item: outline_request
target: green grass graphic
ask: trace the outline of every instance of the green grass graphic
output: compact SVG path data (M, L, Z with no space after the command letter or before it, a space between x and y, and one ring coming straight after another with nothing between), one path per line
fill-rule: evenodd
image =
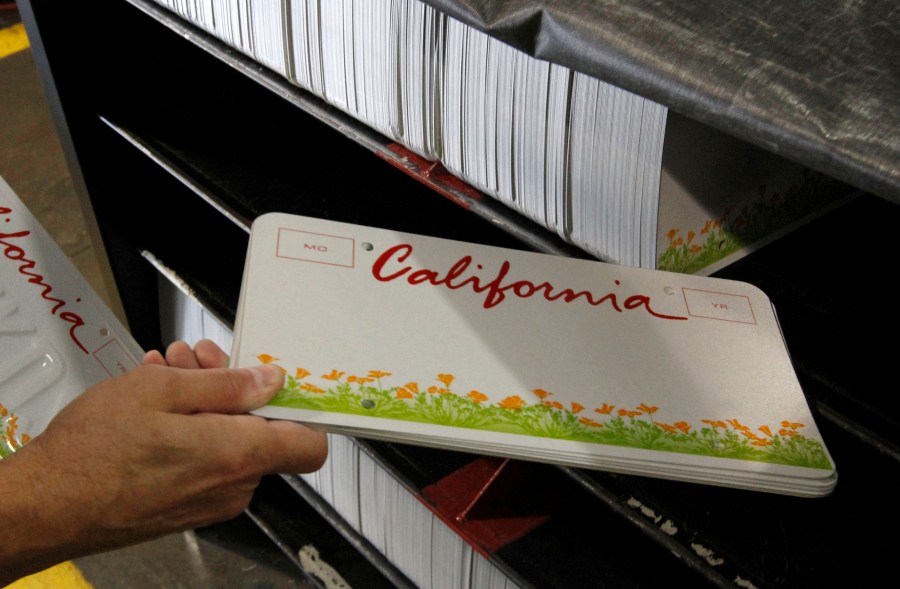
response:
M660 408L642 403L634 408L617 408L607 404L592 410L573 402L569 407L548 398L553 394L538 388L525 395L536 400L530 403L517 394L492 403L487 395L474 390L464 395L456 394L451 388L454 377L445 373L437 376L439 384L423 390L414 381L402 386L383 386L382 379L392 374L373 370L366 377L346 374L335 370L322 376L322 384L315 384L307 380L311 373L299 368L296 375L287 377L286 385L269 404L274 406L368 416L488 431L626 447L826 469L833 468L821 442L803 436L800 432L804 424L784 421L774 430L767 425L752 429L735 419L719 420L702 420L703 426L698 427L683 421L668 423L655 420ZM269 360L271 356L260 354L259 358Z
M725 257L802 218L820 208L835 191L829 190L834 183L819 175L807 171L799 183L791 186L784 194L767 190L765 186L760 187L757 198L741 207L729 207L716 218L707 220L704 227L687 230L673 228L668 232L669 246L658 255L657 269L683 273L693 273Z

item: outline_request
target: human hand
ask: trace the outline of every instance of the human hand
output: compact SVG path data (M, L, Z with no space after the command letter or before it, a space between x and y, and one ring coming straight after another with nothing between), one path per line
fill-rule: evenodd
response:
M262 476L267 474L312 472L320 467L328 454L325 434L289 421L272 421L245 413L266 404L281 388L285 374L275 365L228 370L227 356L211 342L200 342L193 350L181 343L168 348L165 355L150 351L142 365L121 376L97 384L75 399L53 419L44 432L0 463L0 562L0 587L18 577L65 560L237 517L246 507Z
M193 349L184 341L176 341L169 345L165 352L165 356L155 349L145 353L142 363L155 365L189 369L224 368L228 367L229 357L219 346L210 340L204 339L196 343Z

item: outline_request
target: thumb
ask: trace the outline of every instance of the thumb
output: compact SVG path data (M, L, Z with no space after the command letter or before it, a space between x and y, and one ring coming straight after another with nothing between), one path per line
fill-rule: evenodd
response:
M140 367L144 373L151 373L141 388L147 389L152 398L158 400L157 407L165 411L182 414L207 413L241 414L263 406L276 395L283 385L284 373L281 368L273 365L262 365L249 368L226 368L197 370L150 366Z

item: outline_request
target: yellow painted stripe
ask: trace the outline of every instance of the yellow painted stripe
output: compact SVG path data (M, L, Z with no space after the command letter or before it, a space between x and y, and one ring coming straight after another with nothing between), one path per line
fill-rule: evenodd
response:
M71 562L65 562L40 572L23 578L9 585L4 589L92 589L92 585L86 581L77 567Z
M23 24L19 23L0 30L0 59L9 55L28 48L29 44L28 38Z

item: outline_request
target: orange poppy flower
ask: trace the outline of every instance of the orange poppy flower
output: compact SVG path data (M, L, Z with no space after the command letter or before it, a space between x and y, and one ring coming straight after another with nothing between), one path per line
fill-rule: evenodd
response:
M488 397L482 393L476 390L472 390L467 395L473 402L477 404L488 400Z
M343 377L343 375L346 373L342 371L338 371L334 368L329 374L321 375L324 379L336 381Z
M727 429L727 424L720 420L713 420L703 419L702 422L712 426L714 428L718 428Z
M781 422L782 427L786 428L797 429L801 428L806 426L802 423L796 422L790 422L785 420Z
M594 411L601 414L610 414L615 408L615 406L604 403L600 408L595 408Z
M675 422L673 425L679 430L684 433L688 433L690 431L691 427L688 423L683 421L678 421L680 422Z
M677 432L676 428L671 425L662 422L654 421L653 424L667 432L675 434Z
M577 414L584 410L584 406L576 402L572 402L571 404L572 410L573 413Z
M264 364L268 364L272 362L281 359L264 353L256 356L259 361Z
M450 374L438 374L437 379L441 382L448 388L454 379L454 376Z
M659 408L656 406L649 406L643 403L642 403L638 405L636 409L637 409L644 412L648 414L652 414L656 412Z
M295 378L299 380L300 379L302 379L311 374L309 371L303 368L297 368L295 374Z
M603 424L595 421L587 417L583 417L579 419L579 423L591 427L603 427Z
M746 426L742 424L736 419L728 419L727 422L734 428L740 430L748 430L750 429Z
M497 404L507 409L517 410L522 408L526 402L517 395L513 395L502 400L502 401Z
M552 393L540 388L536 388L532 392L541 399L545 399L546 397L551 396L554 394Z
M398 398L413 398L419 392L418 388L416 384L411 382L404 386L399 388L397 394Z
M367 377L374 379L379 379L387 376L391 376L393 374L389 372L380 371L376 370L370 370Z

